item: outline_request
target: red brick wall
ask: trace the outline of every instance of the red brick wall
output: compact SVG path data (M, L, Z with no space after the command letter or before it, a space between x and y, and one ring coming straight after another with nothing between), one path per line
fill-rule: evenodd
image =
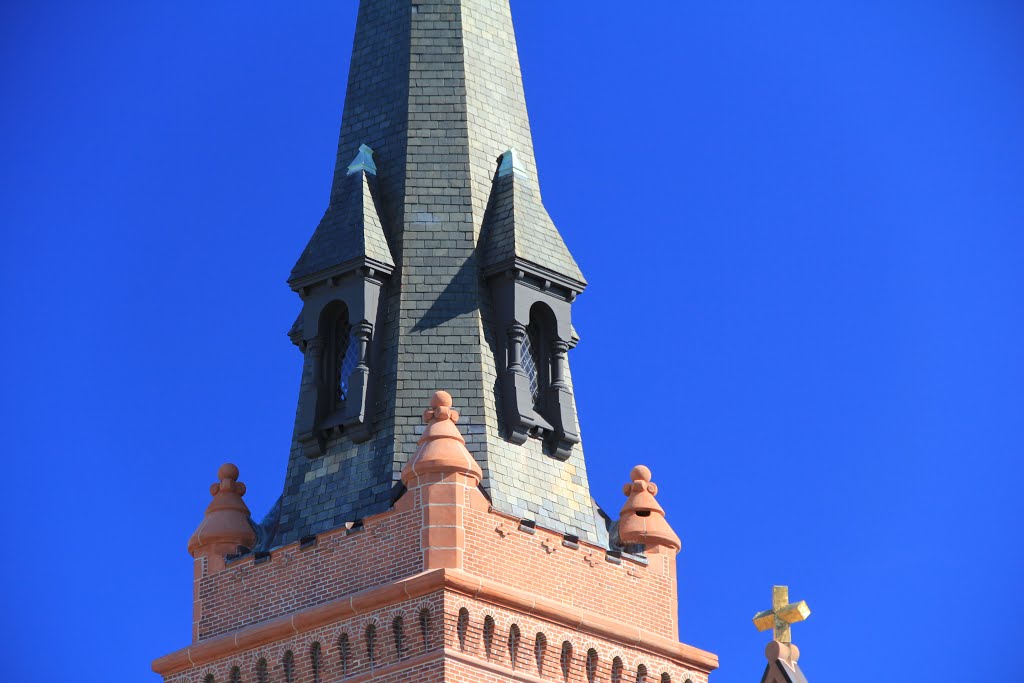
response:
M649 652L473 598L448 590L389 606L230 656L168 676L168 683L207 683L209 675L219 683L327 683L331 681L460 681L467 683L559 681L563 683L616 683L611 666L617 657L623 665L619 683L638 683L637 667L646 666L646 683L685 683L707 683L707 676ZM408 493L392 511L366 519L362 530L352 534L343 529L321 534L316 545L305 550L294 544L275 550L269 561L257 565L251 556L198 579L198 642L420 573L425 565L421 548L423 519L421 488ZM626 557L618 564L606 561L606 551L592 546L567 547L558 533L539 528L531 534L521 530L518 520L491 510L478 490L467 487L451 519L466 529L451 537L464 544L464 573L584 610L670 638L676 638L675 560L672 554L650 554L648 564ZM403 615L403 648L399 653L392 625L396 616ZM376 625L376 647L373 662L367 654L367 626ZM509 648L509 635L515 623L520 635L514 664ZM538 632L548 643L539 669L535 647ZM419 610L429 610L428 637L421 636ZM562 642L571 643L567 673L561 669ZM464 638L459 638L459 613L463 608L469 613ZM339 637L347 633L349 654L343 665ZM494 620L489 649L485 643L486 618ZM595 668L588 677L587 659L590 649L596 654ZM310 651L319 642L319 664L315 672ZM258 662L266 661L266 677L261 680ZM286 672L285 653L291 651L293 659Z
M198 584L199 617L196 642L236 629L418 573L423 569L420 541L421 511L413 506L368 518L362 531L350 535L343 529L322 534L314 547L302 551L296 543L273 551L270 561L257 565L250 555L219 572L201 577ZM619 565L605 561L605 550L582 544L576 550L563 546L561 535L538 527L533 535L519 530L518 520L493 512L485 512L482 498L463 508L463 522L466 528L464 562L468 572L568 604L590 610L669 637L677 637L674 557L652 554L646 566L627 557ZM409 492L406 507L415 502L415 492ZM480 497L478 492L470 490L469 497Z
M562 535L539 528L532 535L519 530L518 521L503 515L467 509L465 513L466 537L465 568L468 572L571 605L583 608L673 638L677 637L677 619L675 559L665 555L652 555L647 566L625 557L619 565L605 561L605 550L581 544L577 550L562 546Z
M296 543L275 550L269 561L256 565L252 556L231 564L220 572L200 578L198 587L199 617L196 641L200 641L239 628L292 612L364 589L384 584L420 572L422 565L420 550L420 510L392 512L367 518L363 530L348 536L343 528L320 535L316 546L303 550Z

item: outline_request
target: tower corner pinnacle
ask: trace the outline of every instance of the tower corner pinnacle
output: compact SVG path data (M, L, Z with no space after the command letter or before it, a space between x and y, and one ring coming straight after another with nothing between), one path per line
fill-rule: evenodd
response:
M204 518L189 540L188 551L195 558L206 556L211 559L211 570L216 570L223 567L225 556L236 552L241 548L249 549L253 547L257 539L256 534L250 522L250 512L243 499L246 489L245 484L238 481L239 471L235 464L225 463L217 471L218 482L211 485L210 492L213 497L204 514Z
M482 470L466 447L464 438L456 425L460 414L452 408L453 403L451 395L445 391L437 391L432 395L431 406L423 413L423 419L427 424L423 434L419 440L416 452L402 469L402 481L409 489L417 486L426 475L434 475L461 474L473 481L474 485L480 482L483 477Z
M674 553L681 549L681 541L669 525L665 517L665 512L655 498L658 491L657 485L652 482L650 469L641 464L632 469L630 476L631 482L623 486L623 492L628 497L620 512L619 537L623 543L644 545L648 552L658 552L664 549Z

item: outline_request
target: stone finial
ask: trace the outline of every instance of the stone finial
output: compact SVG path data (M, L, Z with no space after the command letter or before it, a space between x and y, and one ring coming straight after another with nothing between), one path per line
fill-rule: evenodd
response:
M477 483L482 480L482 470L465 446L465 440L456 426L460 414L452 408L452 396L444 391L436 391L431 398L431 407L424 412L423 418L427 425L418 443L417 451L402 469L402 481L408 487L415 485L418 479L427 474L441 474L460 473L474 479Z
M356 156L347 168L347 174L350 175L360 171L364 171L372 175L377 175L377 169L373 157L373 150L364 144L359 147L358 152Z
M658 490L656 484L652 483L650 470L642 465L637 465L630 473L631 483L625 485L623 491L627 499L621 511L618 530L620 539L624 544L643 544L647 550L662 547L677 551L681 549L681 541L666 521L664 511L655 498Z
M514 174L518 172L521 174L525 173L525 167L522 162L519 155L514 148L510 148L500 156L500 161L497 175L499 178Z
M206 509L203 521L189 539L188 551L194 558L202 555L223 556L237 551L238 546L250 548L256 543L256 534L249 521L251 513L242 499L246 489L244 483L238 482L239 470L234 464L226 463L219 468L217 474L219 481L211 485L210 490L213 499Z

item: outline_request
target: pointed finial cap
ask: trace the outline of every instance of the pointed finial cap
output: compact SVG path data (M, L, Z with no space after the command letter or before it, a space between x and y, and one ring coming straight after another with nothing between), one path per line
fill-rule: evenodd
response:
M413 457L407 462L402 471L402 481L408 487L414 486L419 478L428 473L462 473L478 482L482 480L482 471L465 446L465 440L456 426L460 414L452 408L452 397L447 391L437 391L432 395L431 406L423 413L423 418L427 425L419 441L417 450Z
M677 551L681 549L681 541L668 524L664 511L655 499L658 490L656 484L651 482L651 472L646 466L638 465L630 473L631 482L624 486L623 491L628 498L620 512L619 533L620 540L627 544L642 544L647 548L664 547Z
M517 173L525 173L525 166L523 165L519 155L514 148L511 148L501 155L497 176L502 177Z
M250 523L250 512L242 498L246 490L245 484L237 481L240 472L234 464L225 463L217 470L218 482L211 485L210 492L213 497L204 514L204 518L189 540L188 545L189 553L194 557L204 554L217 554L224 555L235 552L240 545L250 549L256 543L256 534Z
M376 175L377 171L373 157L373 150L364 144L359 147L357 155L350 164L347 169L347 174L350 175L360 171L364 171L372 175Z

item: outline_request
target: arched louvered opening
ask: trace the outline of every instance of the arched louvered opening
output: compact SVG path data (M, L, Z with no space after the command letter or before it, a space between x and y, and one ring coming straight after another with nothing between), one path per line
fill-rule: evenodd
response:
M321 683L322 659L322 650L320 642L314 642L311 644L309 654L313 683Z
M548 307L542 304L535 304L531 309L523 343L521 363L529 382L530 391L537 411L542 413L545 404L547 389L550 383L550 347L553 339L554 315Z
M430 611L426 608L422 608L419 612L418 618L423 648L426 652L429 648L430 616Z
M508 654L512 668L516 668L518 660L519 644L521 636L519 627L515 623L510 627L507 642Z
M457 624L457 634L460 650L465 651L466 649L469 621L469 613L466 608L462 608L459 612Z
M543 633L536 633L534 652L538 674L538 675L543 676L544 672L544 664L547 644L547 640Z
M241 683L241 671L239 666L234 666L230 669L229 678L230 683Z
M671 677L668 672L663 672L660 677L660 679L661 683L672 683Z
M587 653L586 662L586 675L588 683L596 683L597 670L598 666L598 654L595 648L590 648Z
M377 635L377 630L375 624L371 624L367 626L365 633L366 655L368 661L371 667L376 663L377 647L376 641Z
M622 659L619 657L615 657L612 662L611 677L611 683L622 683L624 667Z
M352 327L349 321L349 313L347 307L342 302L335 302L324 310L322 328L327 331L324 360L322 364L325 384L330 387L334 408L338 409L343 405L348 394L348 386L349 378L359 359L359 343L352 340Z
M564 641L561 648L560 663L562 677L564 681L568 681L570 677L572 664L573 650L571 643L568 641Z
M495 627L495 620L489 615L484 618L483 632L482 635L485 652L487 658L491 658L492 654L494 641Z
M351 666L351 660L350 639L348 633L344 633L339 636L337 644L338 650L340 668L342 676L348 676Z
M266 659L260 656L256 664L256 683L269 683L268 667L268 663Z
M637 668L636 677L636 683L646 683L648 674L647 667L641 663Z
M285 683L295 683L295 673L294 656L293 651L289 650L284 653L282 660L282 666Z
M405 653L404 626L404 619L401 615L394 617L392 624L392 630L396 654L398 658L402 658Z
M203 682L204 680L204 683L215 683L215 678L213 674L209 673L204 676Z

